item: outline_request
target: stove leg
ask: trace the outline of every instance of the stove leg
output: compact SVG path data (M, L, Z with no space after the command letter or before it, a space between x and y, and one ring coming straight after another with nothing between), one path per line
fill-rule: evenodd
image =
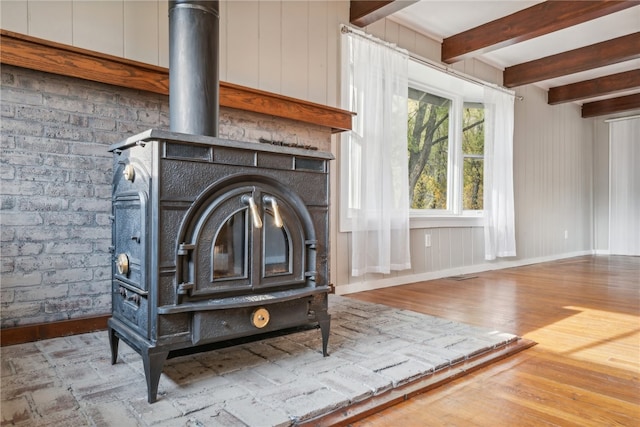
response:
M330 329L330 323L331 317L327 311L321 311L317 313L318 323L320 327L321 331L322 338L323 356L326 357L329 355L327 351L328 342Z
M148 392L148 403L154 403L157 399L157 394L159 382L165 360L167 359L168 351L154 352L150 352L148 348L142 350L142 356Z
M109 338L111 353L111 363L112 365L116 364L117 360L118 350L119 338L116 334L114 329L108 326Z

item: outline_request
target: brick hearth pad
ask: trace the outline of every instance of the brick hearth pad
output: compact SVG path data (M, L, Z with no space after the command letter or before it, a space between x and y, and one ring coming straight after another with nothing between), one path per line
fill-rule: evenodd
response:
M332 319L328 358L322 357L320 331L313 329L193 355L173 358L166 362L160 382L157 403L148 404L141 357L122 342L117 365L111 365L107 332L99 332L46 340L2 348L2 378L1 403L2 425L31 426L35 425L150 426L265 426L324 425L349 419L378 405L385 405L437 383L530 346L515 335L459 323L445 319L331 295L329 305Z

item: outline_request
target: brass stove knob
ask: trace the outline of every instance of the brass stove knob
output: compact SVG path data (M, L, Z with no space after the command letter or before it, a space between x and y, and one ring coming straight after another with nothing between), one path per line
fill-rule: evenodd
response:
M268 324L270 319L270 315L267 309L263 308L258 308L260 309L255 310L252 315L251 322L255 327L259 328L263 328Z
M133 181L135 177L135 169L133 165L131 164L127 164L124 169L123 174L126 180L133 182Z
M129 269L129 261L127 255L123 253L122 253L117 256L116 262L115 262L117 270L120 275L125 275L128 273Z

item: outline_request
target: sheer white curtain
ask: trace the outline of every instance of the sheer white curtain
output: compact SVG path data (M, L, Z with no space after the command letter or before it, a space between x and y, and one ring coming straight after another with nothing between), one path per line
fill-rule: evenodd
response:
M505 257L516 256L513 175L513 143L514 121L514 96L485 86L484 97L485 112L484 195L483 205L485 220L484 234L485 238L485 260L493 260L497 257Z
M640 167L640 118L630 118L609 122L610 132L610 187L609 238L609 248L610 254L630 255L635 256L640 255Z
M348 175L341 178L349 187L343 185L342 189L349 192L348 208L351 221L352 241L352 276L359 276L366 273L383 273L410 268L407 133L408 55L364 34L348 33L342 35L343 70L343 82L349 102L348 109L357 113L352 130L343 141L343 162L347 162Z

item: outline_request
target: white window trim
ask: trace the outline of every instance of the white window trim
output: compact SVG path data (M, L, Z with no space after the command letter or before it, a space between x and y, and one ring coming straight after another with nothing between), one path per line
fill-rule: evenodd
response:
M461 166L463 157L461 127L462 110L465 102L483 102L483 91L482 87L455 76L422 64L414 60L409 61L409 86L439 96L451 99L452 107L449 125L450 144L455 144L455 149L449 151L449 164L447 180L447 204L451 209L442 210L410 209L410 216L411 228L460 227L482 227L484 223L484 214L482 210L462 210L462 177L463 173Z

